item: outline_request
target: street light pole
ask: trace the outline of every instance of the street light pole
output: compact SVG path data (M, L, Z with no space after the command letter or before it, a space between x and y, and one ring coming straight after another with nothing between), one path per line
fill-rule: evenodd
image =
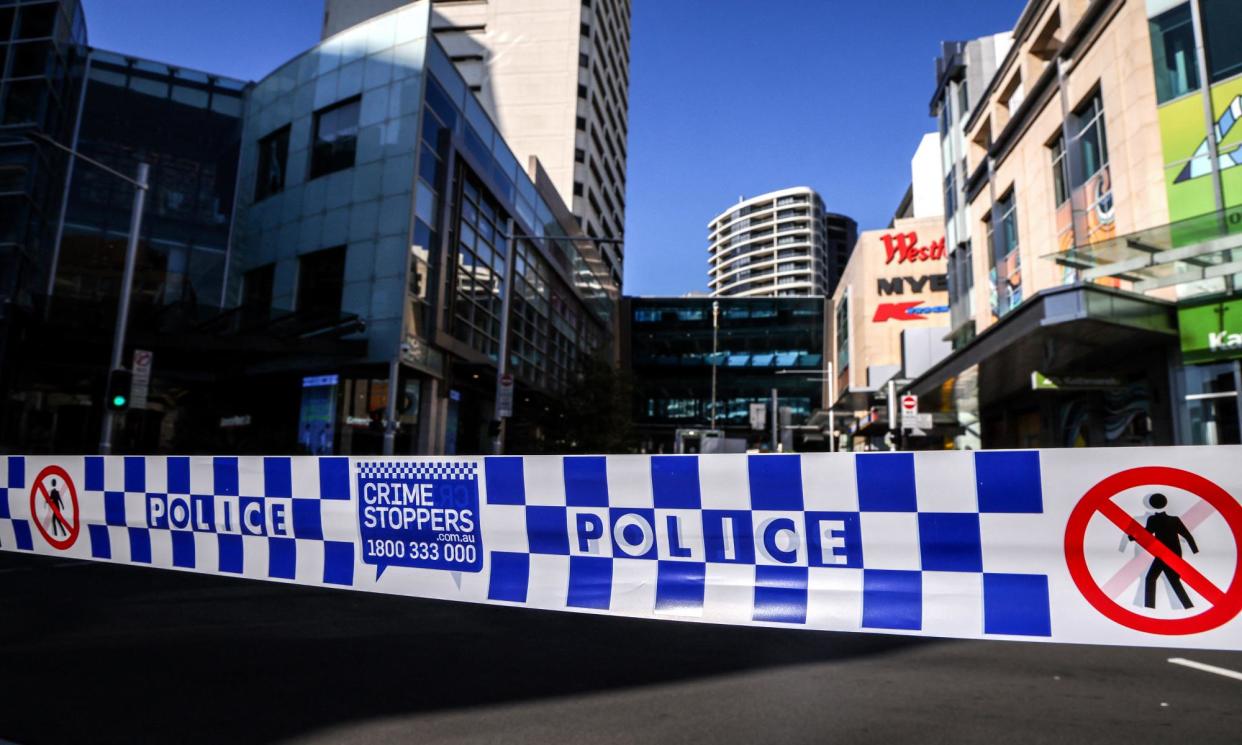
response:
M501 299L501 321L498 344L498 354L495 393L494 413L498 424L496 434L493 440L493 454L502 455L504 451L508 415L501 411L502 393L504 377L508 374L511 299L514 289L514 267L516 252L516 242L524 237L514 235L512 220L510 217L505 252L505 270L503 280L503 291Z
M146 194L148 190L149 165L144 162L138 162L136 177L133 181L135 190L117 315L109 374L122 367L131 293ZM112 445L113 415L106 401L104 401L103 421L99 448L102 455L111 455Z
M711 429L716 431L717 417L717 403L718 327L719 303L714 300L712 304L712 349L711 372Z

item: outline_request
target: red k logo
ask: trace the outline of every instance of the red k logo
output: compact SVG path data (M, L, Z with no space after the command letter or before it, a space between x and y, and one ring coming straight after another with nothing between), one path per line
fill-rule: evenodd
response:
M884 322L890 320L908 321L913 320L922 320L927 316L911 312L912 308L922 305L922 301L909 301L911 302L885 303L877 305L875 314L872 322Z

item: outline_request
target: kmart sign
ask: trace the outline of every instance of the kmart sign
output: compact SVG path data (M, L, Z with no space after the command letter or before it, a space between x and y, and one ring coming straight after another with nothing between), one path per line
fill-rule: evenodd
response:
M1242 358L1242 298L1179 309L1180 343L1184 361L1191 363L1238 358Z

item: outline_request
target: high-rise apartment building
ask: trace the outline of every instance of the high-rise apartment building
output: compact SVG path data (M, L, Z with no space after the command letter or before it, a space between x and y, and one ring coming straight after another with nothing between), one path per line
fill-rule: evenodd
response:
M628 119L630 0L439 0L434 3L432 23L437 37L520 160L535 156L587 235L619 240L624 234ZM325 0L324 38L409 2L405 0ZM625 248L621 242L603 244L602 252L616 286L621 286Z
M822 198L809 187L795 187L764 194L741 201L709 221L709 288L712 296L763 297L828 295L839 278L856 238L856 223L844 215L825 213Z

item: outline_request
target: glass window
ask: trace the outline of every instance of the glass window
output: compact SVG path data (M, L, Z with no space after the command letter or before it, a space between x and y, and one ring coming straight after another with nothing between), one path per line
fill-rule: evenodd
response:
M952 218L956 210L956 182L954 169L951 167L944 181L944 210L946 219Z
M1242 8L1242 4L1235 0L1200 0L1203 17L1204 36L1211 82L1215 83L1242 72Z
M259 201L271 195L283 191L285 185L290 133L290 127L286 126L262 138L258 144L258 163L254 201Z
M1107 165L1108 161L1106 137L1102 101L1098 92L1082 106L1074 112L1072 124L1075 129L1073 135L1078 147L1077 162L1071 164L1074 176L1073 187L1078 188Z
M1016 206L1013 190L1012 190L998 201L996 208L1000 224L1000 243L996 247L996 255L998 262L1018 249L1018 240Z
M360 97L356 97L316 112L314 116L314 137L312 145L310 179L345 169L350 168L354 165L361 101Z
M958 84L957 92L958 96L959 118L964 118L969 110L969 98L967 81L964 77Z
M838 374L850 364L849 349L849 294L845 293L837 306L835 316L836 338L836 348L837 368L836 373Z
M1055 205L1059 206L1069 199L1068 177L1066 169L1064 142L1062 137L1058 137L1050 146L1054 181Z
M1149 25L1158 103L1163 103L1198 89L1199 81L1190 3L1187 2L1150 20Z
M266 315L271 308L274 282L274 264L267 264L246 272L243 276L242 301L242 313L248 317L261 317Z
M297 287L296 307L299 314L318 316L335 316L340 313L341 307L346 250L344 245L303 255L300 259Z

